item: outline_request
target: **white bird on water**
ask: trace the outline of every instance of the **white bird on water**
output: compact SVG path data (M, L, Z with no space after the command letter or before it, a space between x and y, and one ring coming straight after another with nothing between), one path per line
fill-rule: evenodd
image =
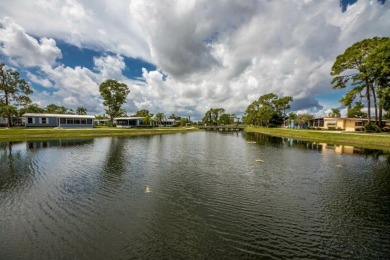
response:
M149 187L150 186L146 186L145 194L146 193L150 193L151 191Z

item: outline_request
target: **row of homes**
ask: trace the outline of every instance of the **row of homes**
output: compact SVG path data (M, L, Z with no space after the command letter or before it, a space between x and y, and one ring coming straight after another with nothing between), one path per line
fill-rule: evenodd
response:
M48 127L71 128L91 128L97 125L103 125L107 123L108 119L95 119L95 116L89 115L50 114L28 113L24 114L22 119L18 118L14 121L14 125L24 125L27 127ZM307 126L327 130L364 131L364 126L368 120L361 118L346 118L323 117L319 118L310 119ZM114 123L117 127L122 128L148 127L157 126L175 126L177 122L173 119L166 119L159 122L153 121L150 123L144 123L144 117L119 117L114 119ZM0 119L0 124L6 125L7 123L6 119Z
M24 125L27 127L48 127L71 128L91 128L97 125L102 125L106 124L108 120L95 119L95 116L89 115L81 115L59 114L25 113L21 119L20 124ZM122 117L118 118L114 118L114 123L117 127L128 128L138 127L165 126L176 126L176 120L172 119L166 119L159 122L153 121L152 123L146 124L143 123L143 117ZM0 124L7 126L7 119L1 119Z

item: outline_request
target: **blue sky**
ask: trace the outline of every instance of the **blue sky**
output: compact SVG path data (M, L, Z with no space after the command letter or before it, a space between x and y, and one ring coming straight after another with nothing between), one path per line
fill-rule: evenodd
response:
M141 109L148 109L153 113L177 114L199 120L210 107L224 107L227 112L241 115L249 104L261 95L271 92L294 97L293 109L297 112L308 112L317 115L324 115L332 108L341 106L338 102L344 92L330 88L330 69L336 56L356 41L375 36L389 36L390 20L390 4L386 1L346 0L341 2L335 1L227 1L217 0L212 2L204 0L151 1L135 0L122 1L64 0L41 1L7 0L0 3L0 61L21 72L34 88L33 101L43 107L51 103L73 108L84 105L91 114L101 114L105 111L97 88L101 82L110 78L126 83L131 91L124 107L129 114Z

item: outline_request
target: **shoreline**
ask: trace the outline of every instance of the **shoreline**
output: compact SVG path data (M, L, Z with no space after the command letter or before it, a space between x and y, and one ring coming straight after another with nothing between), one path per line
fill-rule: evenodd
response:
M99 128L77 129L65 129L43 128L16 128L9 128L11 129L1 128L0 131L0 142L19 141L50 139L74 139L87 138L110 137L142 136L151 135L171 134L192 132L199 131L199 129L194 127L183 127L151 128L134 128L130 129L118 128Z
M277 137L287 138L291 138L299 140L308 141L319 143L325 143L339 145L346 145L363 148L374 149L378 149L383 150L390 151L390 133L372 133L356 132L334 131L305 130L297 129L272 128L254 127L246 127L244 131L248 133L259 133Z

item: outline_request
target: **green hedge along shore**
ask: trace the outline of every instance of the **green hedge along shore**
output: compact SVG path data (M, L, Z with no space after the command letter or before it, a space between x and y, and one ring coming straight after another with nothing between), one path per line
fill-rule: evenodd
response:
M378 149L390 151L390 133L371 133L357 132L335 131L302 130L298 129L270 128L258 127L247 127L244 132L253 133L260 133L278 137L291 138L300 140L309 141L320 143L324 143L340 145L347 145L364 148Z
M30 140L51 139L55 139L62 138L60 139L83 138L105 137L114 136L134 136L147 135L168 134L183 133L197 131L200 129L193 127L166 127L164 128L137 128L133 129L115 128L69 129L38 128L14 128L8 129L4 128L0 128L0 142L5 141L17 141Z

